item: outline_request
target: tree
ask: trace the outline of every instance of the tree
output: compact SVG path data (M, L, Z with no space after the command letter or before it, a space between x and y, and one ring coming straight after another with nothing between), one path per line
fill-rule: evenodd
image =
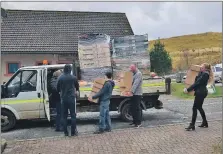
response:
M163 75L168 73L171 72L172 68L172 60L169 54L165 49L165 45L161 43L159 39L157 39L159 40L154 43L154 46L150 51L151 70L151 71L155 72L160 75Z

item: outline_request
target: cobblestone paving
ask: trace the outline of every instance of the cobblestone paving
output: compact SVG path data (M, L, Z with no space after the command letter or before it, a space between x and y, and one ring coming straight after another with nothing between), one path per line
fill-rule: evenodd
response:
M222 135L222 122L220 121L209 122L209 128L196 128L196 131L188 132L184 130L185 125L182 124L168 125L151 128L142 128L136 129L132 128L120 130L116 130L112 132L98 135L91 134L85 135L81 135L77 137L70 137L66 138L64 137L46 138L36 140L20 141L9 142L8 145L3 154L50 154L48 153L57 154L123 154L211 154L213 149L212 145L219 143L221 139Z

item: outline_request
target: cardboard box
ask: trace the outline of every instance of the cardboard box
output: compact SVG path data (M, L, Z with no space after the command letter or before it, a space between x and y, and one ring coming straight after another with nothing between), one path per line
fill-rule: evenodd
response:
M192 65L188 71L186 76L187 76L185 80L185 87L188 88L193 84L194 84L196 76L197 76L200 71L200 66L198 65ZM187 94L194 95L194 91L193 91Z
M89 96L93 96L98 92L99 92L104 85L104 84L106 80L101 78L98 78L97 80L96 78L93 84L93 86L91 92ZM94 99L93 101L94 103L98 103L98 99Z
M194 82L196 77L200 71L200 66L198 65L192 65L189 70L188 70L186 79L185 80L185 84L190 85L192 85Z
M132 72L124 72L120 73L120 79L119 86L120 92L121 94L119 95L123 96L126 96L126 93L131 91L133 79L133 75Z

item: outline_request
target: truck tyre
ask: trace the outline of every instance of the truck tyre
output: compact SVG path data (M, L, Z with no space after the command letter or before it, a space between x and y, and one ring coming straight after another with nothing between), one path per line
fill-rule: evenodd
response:
M159 100L158 99L154 106L156 110L157 109L162 109L163 107L163 103Z
M125 103L122 108L121 111L121 119L124 121L128 122L132 121L132 117L130 108L130 104L129 103Z
M130 105L129 103L125 103L122 108L121 111L121 119L127 122L132 122L133 119L131 114ZM142 109L140 110L141 112L141 117L142 115Z
M14 115L11 111L6 110L2 109L4 110L1 110L1 131L2 131L4 132L9 130L15 127L16 123L16 119Z

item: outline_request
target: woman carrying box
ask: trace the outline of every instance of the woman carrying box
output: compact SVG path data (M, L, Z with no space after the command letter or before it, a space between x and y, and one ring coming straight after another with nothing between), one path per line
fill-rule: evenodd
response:
M199 127L207 128L208 126L208 122L207 122L205 113L202 107L204 100L207 96L208 95L208 91L206 87L208 83L212 83L213 81L213 73L211 69L211 65L206 63L205 63L201 65L201 69L198 75L195 79L195 81L193 85L186 89L185 87L184 92L185 93L189 93L187 92L195 91L194 95L195 95L194 103L193 105L193 109L192 120L190 124L187 128L184 128L188 131L193 130L195 130L195 124L197 116L197 111L198 109L200 113L203 120L202 124Z

